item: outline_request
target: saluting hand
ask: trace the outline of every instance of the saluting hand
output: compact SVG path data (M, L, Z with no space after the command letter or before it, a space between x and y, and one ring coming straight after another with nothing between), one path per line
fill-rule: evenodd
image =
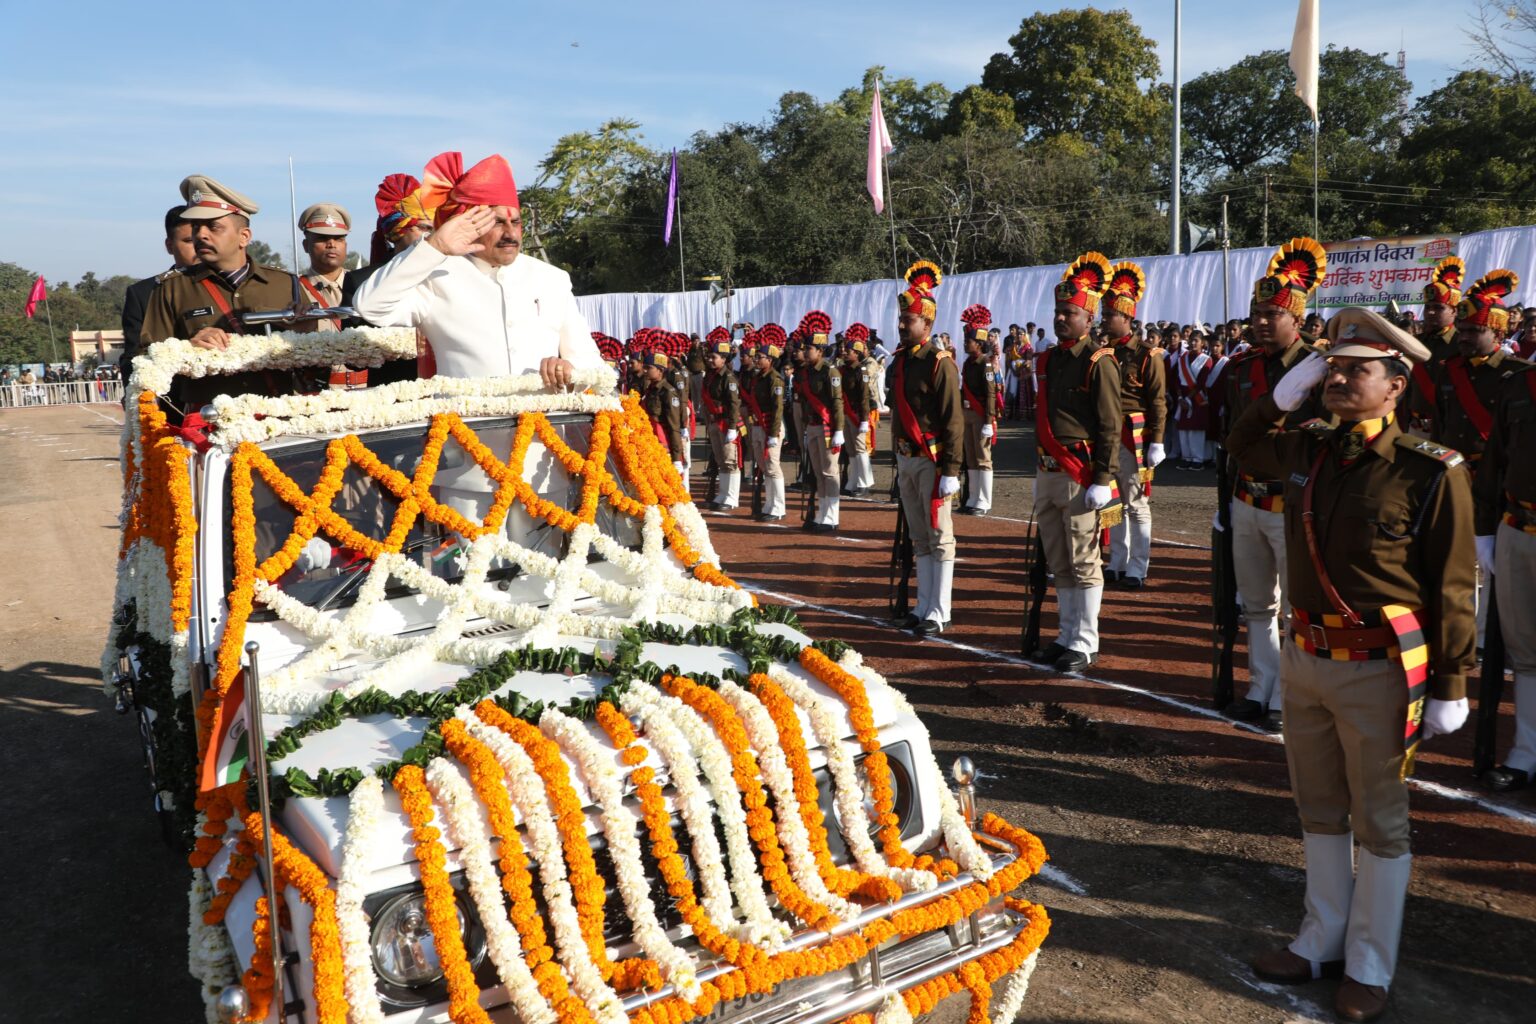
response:
M449 256L468 255L483 251L484 247L478 240L489 231L496 221L496 213L488 206L475 206L455 215L435 230L427 240L428 244Z
M1315 387L1325 380L1329 371L1329 365L1325 357L1313 351L1285 373L1273 390L1273 399L1277 407L1288 412L1296 410Z

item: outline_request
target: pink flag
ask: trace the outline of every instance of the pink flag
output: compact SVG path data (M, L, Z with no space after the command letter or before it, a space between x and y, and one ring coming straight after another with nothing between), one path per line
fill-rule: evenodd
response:
M867 188L873 200L877 214L883 213L884 205L882 178L882 157L892 151L893 147L883 115L878 81L876 81L869 126L868 159L866 178Z
M25 317L33 318L36 306L47 299L46 282L40 274L30 292L25 307Z

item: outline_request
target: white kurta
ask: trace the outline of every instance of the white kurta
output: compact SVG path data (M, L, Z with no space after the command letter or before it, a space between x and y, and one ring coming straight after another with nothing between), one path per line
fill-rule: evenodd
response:
M375 326L418 327L430 342L439 375L462 378L536 373L543 358L561 356L580 369L602 367L603 361L573 295L568 273L523 253L508 266L497 267L475 257L447 256L424 241L410 247L373 273L357 290L354 305L361 317Z

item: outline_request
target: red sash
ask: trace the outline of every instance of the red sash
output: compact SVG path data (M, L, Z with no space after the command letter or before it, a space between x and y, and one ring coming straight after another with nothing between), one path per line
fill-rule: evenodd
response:
M1492 414L1481 402L1477 395L1469 374L1465 358L1459 354L1445 360L1445 366L1454 388L1455 394L1464 414L1477 432L1481 440L1487 442L1492 426Z
M797 376L795 387L808 406L808 411L818 419L823 429L829 429L833 419L830 409L811 392L809 385L810 370L806 370Z
M1427 408L1433 409L1435 402L1434 384L1426 368L1426 364L1420 363L1415 363L1412 368L1411 373L1412 378Z
M1049 418L1047 386L1050 360L1056 349L1048 349L1036 359L1037 399L1035 412L1037 443L1061 468L1081 486L1086 488L1092 485L1092 473L1088 465L1065 447L1055 436Z
M305 288L321 307L327 307L328 303L316 287L303 276L299 276L300 283ZM330 318L330 321L338 331L342 328L341 322L335 318Z
M724 422L725 418L725 407L713 399L709 392L707 378L701 390L701 397L712 424L722 431L729 429L728 425Z
M940 508L944 501L938 494L939 476L937 465L941 447L934 434L923 430L905 392L905 365L908 353L904 348L896 359L893 377L894 393L898 419L908 438L913 440L921 452L935 465L934 484L929 500L930 528L937 530Z
M754 387L744 387L739 390L742 401L746 404L750 416L764 431L768 430L769 424L767 415L758 404L753 393Z
M970 390L965 384L962 375L961 385L963 401L972 411L986 419L985 406ZM986 441L990 445L995 445L997 439L996 418L987 420L993 426L993 436Z
M1265 356L1261 352L1252 358L1249 365L1249 374L1251 385L1251 392L1250 397L1254 399L1261 397L1269 391L1268 379L1264 367Z
M226 329L239 334L239 326L235 321L231 305L208 277L204 277L200 283L208 292L223 315Z

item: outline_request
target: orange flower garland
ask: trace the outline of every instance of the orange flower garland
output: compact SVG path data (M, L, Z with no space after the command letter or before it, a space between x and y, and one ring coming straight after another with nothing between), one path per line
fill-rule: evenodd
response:
M454 892L446 868L446 853L439 840L441 832L431 824L434 816L422 769L413 765L405 765L395 775L392 782L411 821L417 859L426 905L426 913L435 941L435 948L444 972L449 995L449 1015L455 1023L490 1024L490 1018L478 1003L479 990L463 944Z
M271 941L271 902L265 893L256 900L252 930L253 950L250 967L242 975L242 984L248 996L248 1012L242 1019L247 1022L261 1022L267 1019L274 989L273 952Z

